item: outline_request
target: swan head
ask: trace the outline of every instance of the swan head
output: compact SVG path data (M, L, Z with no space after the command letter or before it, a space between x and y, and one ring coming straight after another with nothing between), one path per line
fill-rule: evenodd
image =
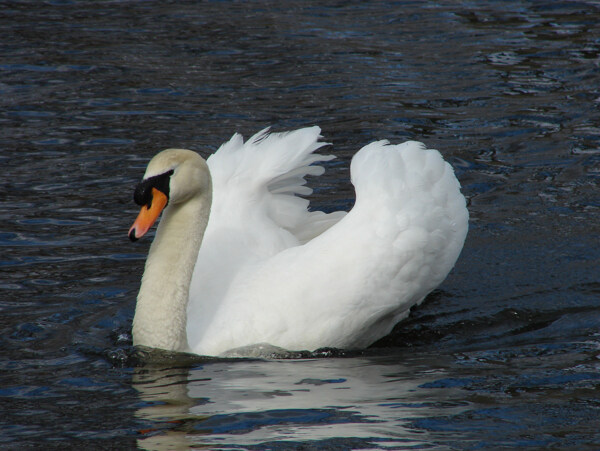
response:
M129 230L129 237L133 242L142 237L150 229L161 213L167 206L181 204L202 193L210 192L211 188L210 172L205 160L194 151L183 149L168 149L159 153L152 158L148 165L142 181L137 186L134 192L134 200L141 208L139 215Z

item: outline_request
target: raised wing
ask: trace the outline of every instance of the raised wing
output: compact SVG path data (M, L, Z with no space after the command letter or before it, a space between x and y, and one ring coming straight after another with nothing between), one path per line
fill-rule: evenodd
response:
M333 159L334 155L322 155L313 153L327 143L319 142L320 127L311 127L287 133L270 133L268 129L261 131L244 143L242 135L236 134L207 160L211 173L213 188L213 199L209 221L198 257L190 289L190 300L188 308L188 337L190 344L197 342L211 322L216 311L221 308L234 279L241 269L262 262L287 249L304 243L326 230L341 219L347 213L339 212L329 214L308 211L309 201L300 196L311 194L312 190L306 186L306 175L318 176L324 172L324 168L316 163Z

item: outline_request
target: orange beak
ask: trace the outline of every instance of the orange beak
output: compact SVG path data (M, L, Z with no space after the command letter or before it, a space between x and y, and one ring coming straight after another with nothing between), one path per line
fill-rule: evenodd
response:
M150 209L146 204L141 208L140 212L135 221L129 230L129 237L133 242L145 235L152 226L168 202L167 196L162 192L156 188L152 188L152 199L150 203Z

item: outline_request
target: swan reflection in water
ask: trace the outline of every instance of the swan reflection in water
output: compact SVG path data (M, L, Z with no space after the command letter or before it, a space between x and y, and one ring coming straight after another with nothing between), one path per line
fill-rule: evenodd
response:
M296 360L219 360L189 368L185 365L168 367L152 365L135 369L134 384L143 403L136 416L154 424L137 443L142 449L183 449L193 446L249 446L275 442L331 443L333 439L340 446L380 447L425 445L430 442L427 431L411 426L415 420L429 416L452 415L466 410L466 403L446 392L421 386L443 377L444 370L435 371L431 361L406 365L398 362L399 357L356 357Z

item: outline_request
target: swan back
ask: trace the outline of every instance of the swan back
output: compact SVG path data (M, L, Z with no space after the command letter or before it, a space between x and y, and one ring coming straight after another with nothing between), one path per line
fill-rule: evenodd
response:
M200 354L218 354L241 345L264 342L287 349L313 349L324 346L347 348L367 346L388 333L397 322L408 314L410 307L418 303L448 275L462 248L469 224L465 201L451 167L436 150L429 150L416 141L392 146L386 140L367 145L355 155L351 164L351 174L357 197L355 206L349 213L309 240L297 241L275 253L269 252L237 267L207 319L197 333L187 331L192 349ZM250 224L253 213L262 218L267 215L264 210L244 213ZM221 230L223 243L229 232L234 239L240 239L240 233ZM188 328L196 327L199 318L189 315ZM256 232L271 236L269 229L259 228ZM196 315L200 315L207 303L200 303ZM222 196L215 191L215 200ZM236 244L234 254L240 250Z

